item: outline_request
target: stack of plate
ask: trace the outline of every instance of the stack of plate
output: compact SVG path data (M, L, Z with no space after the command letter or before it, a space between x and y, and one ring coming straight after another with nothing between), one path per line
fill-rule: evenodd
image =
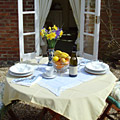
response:
M109 66L105 63L97 61L93 61L88 63L87 63L85 67L85 71L89 73L96 74L104 74L109 70Z
M19 64L16 64L10 67L8 72L9 72L10 75L22 77L31 75L33 73L33 69L31 65L21 63L17 63Z

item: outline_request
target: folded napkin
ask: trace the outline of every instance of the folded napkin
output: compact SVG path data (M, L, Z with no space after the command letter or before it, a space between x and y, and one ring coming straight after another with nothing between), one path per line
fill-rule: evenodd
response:
M33 76L24 78L20 78L12 80L11 82L17 84L23 85L26 86L30 86L36 83L37 81L42 79L41 75L37 75L39 76Z
M57 96L58 96L62 93L61 92L67 89L78 85L82 83L90 80L96 77L96 75L86 73L84 70L84 66L82 66L80 67L80 71L77 76L77 77L74 78L70 77L69 76L68 70L66 73L62 74L62 76L57 76L56 78L52 79L44 79L44 78L37 82L37 84L43 87L48 89L49 90Z

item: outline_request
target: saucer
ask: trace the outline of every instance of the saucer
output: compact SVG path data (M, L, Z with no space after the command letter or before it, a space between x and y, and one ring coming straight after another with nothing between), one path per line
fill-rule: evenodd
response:
M51 76L47 76L44 72L42 75L42 77L43 77L47 79L52 79L56 77L56 75L55 74Z

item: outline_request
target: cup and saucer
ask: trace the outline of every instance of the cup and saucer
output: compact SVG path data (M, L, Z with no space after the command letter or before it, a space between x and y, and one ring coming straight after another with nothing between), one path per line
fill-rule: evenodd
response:
M42 75L42 77L48 79L52 79L56 77L56 75L54 71L54 68L52 67L47 67L46 66L45 71Z

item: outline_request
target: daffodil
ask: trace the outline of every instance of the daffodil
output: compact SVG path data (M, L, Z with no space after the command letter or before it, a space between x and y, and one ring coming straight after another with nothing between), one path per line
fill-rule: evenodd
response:
M55 39L56 35L55 33L51 33L46 35L47 36L47 40L50 40Z
M51 34L51 38L54 39L55 39L56 35L56 33L54 32L52 33Z
M45 34L46 30L47 29L43 28L40 33L40 34L42 37L43 38Z
M45 33L46 29L44 28L40 31L43 33Z
M58 30L58 28L55 24L53 27L54 30Z
M51 33L51 27L48 28Z
M44 33L42 32L40 32L40 34L42 37L43 38L44 37Z
M63 30L61 30L60 33L60 38L63 34Z
M63 35L63 33L62 29L59 29L55 24L52 28L51 25L48 29L48 30L44 28L43 27L40 33L40 35L43 37L41 38L45 37L47 39L48 47L49 48L55 48L56 43L59 38Z

